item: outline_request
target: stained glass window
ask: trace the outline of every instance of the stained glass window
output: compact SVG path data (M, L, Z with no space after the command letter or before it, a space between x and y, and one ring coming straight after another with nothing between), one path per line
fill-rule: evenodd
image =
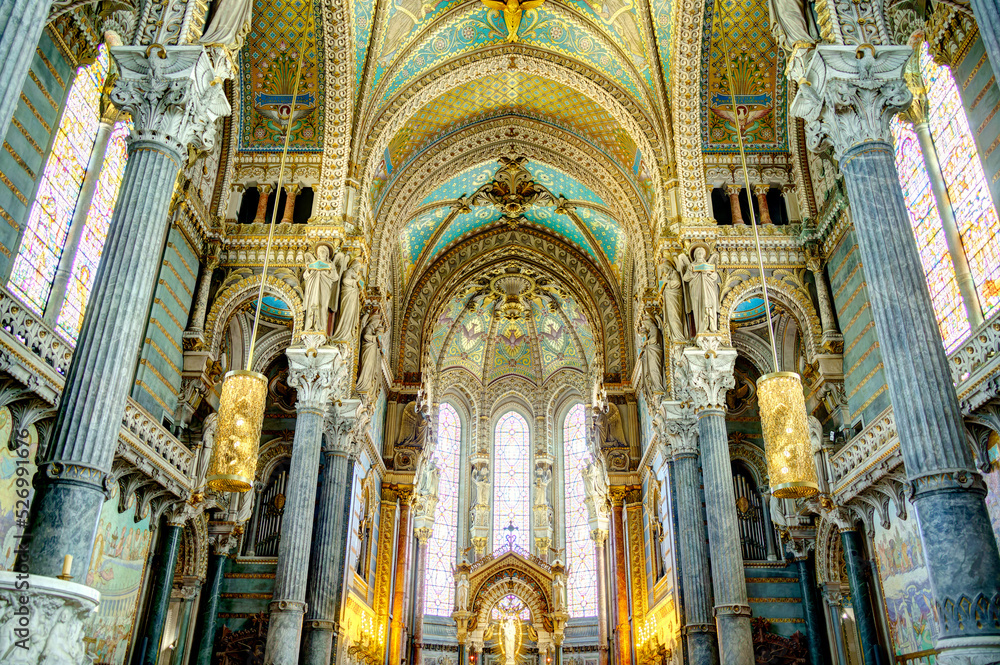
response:
M446 402L439 406L436 457L439 470L438 500L432 535L427 544L425 614L444 616L451 616L454 604L454 578L452 572L457 556L457 524L460 457L461 423L455 408Z
M55 273L62 255L99 128L99 101L109 66L109 57L105 47L101 45L96 62L79 70L72 86L54 141L52 150L40 179L38 193L30 211L24 236L12 269L9 288L38 313L43 313L49 298ZM79 247L74 257L66 297L57 319L57 331L75 341L80 329L85 305L91 290L127 159L126 142L131 124L122 120L113 128L101 169L95 193L87 214Z
M589 535L588 513L585 503L583 472L590 458L586 442L584 405L578 404L570 408L563 425L566 517L565 521L566 555L569 572L567 583L567 599L568 609L572 617L597 616L597 581L594 544Z
M501 416L495 428L494 457L494 518L493 541L495 550L506 546L509 526L513 524L514 544L529 550L529 431L527 422L519 413L511 411Z
M993 203L967 118L959 96L958 89L950 70L933 62L926 42L920 52L921 72L926 85L929 105L928 121L971 271L979 296L984 316L988 318L1000 305L1000 221Z
M895 142L895 160L908 211L939 327L946 349L952 350L970 330L958 286L952 261L947 246L939 214L917 136L912 126L897 116L890 123Z

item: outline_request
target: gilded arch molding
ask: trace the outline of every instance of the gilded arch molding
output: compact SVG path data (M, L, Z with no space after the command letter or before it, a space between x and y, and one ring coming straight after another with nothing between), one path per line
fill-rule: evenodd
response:
M639 194L633 185L603 153L579 137L546 124L519 118L500 118L477 123L443 139L427 150L391 184L381 207L380 218L385 220L374 244L374 263L377 267L377 284L390 285L391 277L393 239L416 212L422 198L466 168L494 160L500 152L516 151L532 161L548 164L569 174L591 189L613 208L614 217L622 224L629 242L628 260L638 262L638 289L652 281L653 240L648 217Z
M260 286L260 275L250 275L228 286L217 295L206 320L205 329L209 334L209 347L212 357L217 359L226 328L230 319L240 306L255 297ZM302 331L304 307L300 296L289 284L270 273L265 280L265 292L280 298L294 311L293 331Z
M665 152L652 147L661 143L650 121L627 93L610 82L602 75L579 62L559 55L523 45L508 45L481 49L440 67L407 86L366 129L363 135L376 137L366 146L361 190L362 201L367 201L383 150L400 129L425 105L461 85L511 68L551 80L580 92L603 106L608 112L630 135L643 155L648 155L650 160L657 159ZM662 207L662 180L658 169L651 169L656 200L652 203L655 211Z
M540 227L530 224L525 224L515 229L502 225L494 226L455 244L415 281L413 288L401 303L393 330L393 348L397 349L396 374L398 380L419 372L427 321L435 321L440 311L461 286L493 264L517 258L564 285L584 311L601 343L606 359L606 373L623 375L627 361L631 358L632 343L626 322L623 300L607 277L597 270L589 258L567 243ZM553 259L560 264L561 271L552 272Z
M803 336L803 346L807 362L812 363L817 353L823 353L821 341L822 333L822 326L809 295L802 290L791 286L785 281L769 276L767 282L769 297L786 308L796 321ZM745 279L728 291L723 299L720 309L720 329L729 331L731 318L736 306L751 296L762 292L760 276Z

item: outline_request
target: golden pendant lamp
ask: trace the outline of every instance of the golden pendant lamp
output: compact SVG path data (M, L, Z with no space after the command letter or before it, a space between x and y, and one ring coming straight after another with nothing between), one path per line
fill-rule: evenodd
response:
M268 236L247 361L245 370L234 370L226 374L222 388L218 413L218 426L215 444L206 477L208 488L218 492L246 492L253 488L266 399L267 379L263 374L252 370L255 344L279 203L297 96L303 56L300 49L287 122L276 190L276 196Z
M818 494L818 480L810 444L810 437L802 384L798 373L779 371L772 319L756 219L751 198L751 187L747 167L742 125L740 121L734 87L729 47L722 40L726 66L727 80L738 142L762 287L774 372L763 375L757 380L757 392L769 479L772 495L778 498L797 498ZM720 19L719 26L720 34L725 36L725 27ZM721 3L716 0L716 13L720 13Z

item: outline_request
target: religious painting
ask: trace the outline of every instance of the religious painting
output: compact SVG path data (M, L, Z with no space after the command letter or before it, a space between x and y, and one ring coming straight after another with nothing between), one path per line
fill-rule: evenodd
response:
M135 516L137 507L135 498L131 496L128 509L121 514L118 510L120 487L113 482L110 498L104 503L100 514L93 552L85 583L101 592L101 602L97 612L91 617L86 636L94 640L90 650L97 655L97 661L111 665L124 665L132 635L151 537L148 517L137 522Z
M891 515L890 528L884 528L877 522L873 530L873 543L888 621L891 630L894 653L900 656L934 648L933 599L921 541L913 507L908 505L908 520L898 519L894 502L890 500L887 512Z
M13 423L10 410L4 406L0 410L0 569L12 571L18 542L17 537L18 531L23 531L24 525L17 523L19 516L25 517L33 495L32 480L36 470L35 459L38 446L38 437L34 426L29 426L27 440L16 444L14 451L10 447L13 435Z

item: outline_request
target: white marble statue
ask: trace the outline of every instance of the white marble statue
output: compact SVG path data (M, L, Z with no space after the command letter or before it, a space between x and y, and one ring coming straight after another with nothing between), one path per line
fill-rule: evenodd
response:
M217 413L211 413L204 419L201 445L195 458L195 467L192 472L195 479L194 487L197 490L204 488L208 469L214 447L214 443L218 425L217 422Z
M477 468L474 467L472 473L473 480L476 485L476 505L487 506L491 505L490 482L490 478L489 469L484 465Z
M463 572L460 575L456 584L455 601L457 610L462 611L467 611L468 605L468 599L470 582L467 573Z
M565 582L561 574L554 575L553 584L553 602L554 610L559 611L565 609L566 605L566 591Z
M337 315L332 337L336 340L348 340L353 338L357 330L360 316L360 282L362 278L363 263L355 258L347 267L340 279L340 292Z
M818 39L819 32L813 20L812 15L804 0L768 0L769 24L776 43L787 52L792 52L797 49L812 47Z
M586 495L593 498L595 506L603 506L606 502L608 498L608 487L609 483L603 463L596 457L586 465L583 471L583 477Z
M431 457L427 462L422 471L417 489L417 493L424 496L437 496L440 476L440 469L435 460Z
M652 314L648 311L644 313L640 326L640 351L644 376L648 389L654 392L663 392L663 343L659 328Z
M661 274L664 281L662 289L664 312L667 325L667 331L671 341L676 342L686 341L688 336L686 314L684 307L684 284L680 274L674 266L666 262L661 265L662 270Z
M693 261L685 253L678 256L678 268L687 287L687 308L694 316L696 334L719 332L719 311L720 279L716 269L718 253L709 256L706 248L698 245L693 252Z
M331 256L331 248L324 243L316 247L316 254L306 253L306 265L302 275L304 298L305 317L303 331L327 334L329 314L337 302L337 288L340 278L340 273L335 258Z
M501 623L500 627L501 637L503 642L504 660L504 665L516 665L517 647L517 627L516 623L517 619L512 615L508 615Z
M535 471L535 483L534 506L544 506L548 504L547 497L547 488L552 478L552 472L551 467L544 465L539 465Z
M218 0L214 5L212 20L203 34L200 43L207 45L232 46L238 47L249 28L251 18L252 0Z
M377 386L377 380L380 363L379 337L385 331L381 312L377 309L372 312L366 313L362 320L361 346L358 377L356 385L359 392L366 393L372 392Z

